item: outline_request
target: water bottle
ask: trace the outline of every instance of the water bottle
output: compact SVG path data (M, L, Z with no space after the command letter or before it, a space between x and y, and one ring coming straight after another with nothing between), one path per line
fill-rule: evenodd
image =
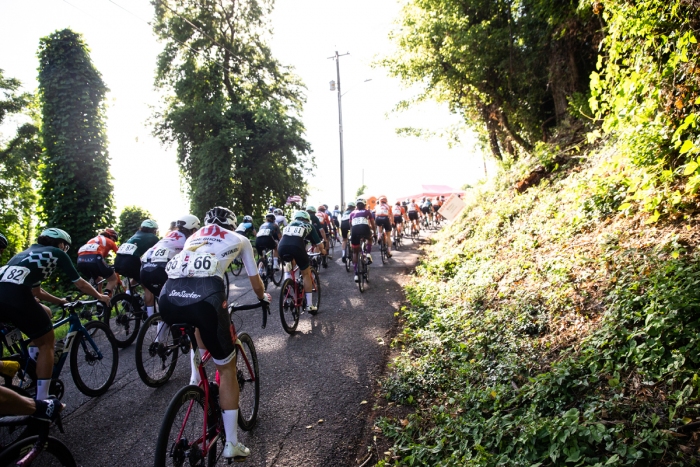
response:
M64 350L64 348L65 344L63 340L60 340L56 342L54 352L54 364L58 364L58 362Z

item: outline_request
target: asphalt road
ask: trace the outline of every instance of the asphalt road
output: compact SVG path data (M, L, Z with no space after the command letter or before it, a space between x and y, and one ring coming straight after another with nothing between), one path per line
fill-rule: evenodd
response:
M417 261L418 249L410 242L384 266L375 248L369 286L362 295L340 259L340 247L336 247L334 261L321 271L322 303L317 316L302 314L297 332L290 337L280 326L278 306L279 288L271 284L268 289L273 299L272 313L266 329L261 329L261 309L237 313L236 329L251 334L258 355L261 385L260 408L256 427L250 432L243 432L239 439L253 451L245 466L356 466L363 432L366 428L374 381L383 371L388 353L389 335L395 323L394 314L403 300L402 286ZM64 367L62 378L66 385L65 434L55 433L72 451L80 466L152 466L157 434L168 403L176 391L188 383L190 371L188 359L180 357L175 373L166 385L155 390L143 385L136 372L133 346L119 351L119 369L114 383L106 395L93 399L81 395L73 385L68 366ZM231 284L231 297L242 304L256 302L244 273Z

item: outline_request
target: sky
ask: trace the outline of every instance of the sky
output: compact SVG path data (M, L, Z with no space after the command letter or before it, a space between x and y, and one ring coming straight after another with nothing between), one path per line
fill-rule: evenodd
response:
M274 34L270 42L273 54L283 65L291 66L306 86L306 103L302 117L317 166L308 179L310 189L309 204L340 204L340 159L337 93L330 90L329 82L337 79L334 52L350 54L340 58L340 68L345 166L345 202L351 200L364 181L370 194L393 197L411 194L420 184L443 184L458 188L467 183L472 184L484 176L483 158L472 135L464 134L462 146L449 149L445 140L397 136L396 128L408 126L439 130L460 121L443 106L429 102L399 115L391 112L396 103L416 95L417 89L405 89L397 79L389 77L384 69L372 66L373 62L395 50L387 35L400 12L400 4L392 1L356 0L352 2L330 2L319 0L278 0L271 18ZM0 33L0 66L6 76L21 80L25 91L35 92L38 62L36 56L40 38L67 27L82 34L90 49L91 58L110 90L107 96L107 131L117 213L127 205L137 205L149 210L160 224L165 224L188 211L186 188L181 182L174 147L163 146L152 134L152 116L163 95L153 87L156 58L163 45L156 40L148 23L152 18L153 10L148 0L0 0L0 18L4 19ZM8 139L20 118L14 118L0 128L0 141ZM487 168L491 174L495 168L487 162Z

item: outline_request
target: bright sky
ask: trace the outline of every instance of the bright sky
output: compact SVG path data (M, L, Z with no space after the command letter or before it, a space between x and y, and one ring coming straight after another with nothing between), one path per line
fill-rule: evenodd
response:
M307 130L306 137L313 148L317 166L309 180L311 191L309 204L340 204L340 174L337 93L329 90L329 81L336 80L335 61L327 59L336 51L351 54L340 59L343 117L345 166L345 199L350 201L363 180L371 193L397 196L410 194L419 184L446 184L456 188L484 177L483 160L470 135L465 135L462 147L448 149L446 142L438 139L428 141L395 135L396 127L413 126L438 130L458 121L442 106L428 104L400 115L388 115L395 104L414 95L380 69L370 67L374 58L388 53L393 48L387 35L401 8L393 1L357 0L350 2L330 2L319 0L278 0L272 19L274 34L271 44L274 55L285 65L293 66L307 87L307 101L302 118ZM162 48L146 21L152 20L152 8L148 0L0 0L0 16L4 19L0 32L0 66L6 76L21 79L27 92L37 89L37 51L40 38L56 30L68 27L82 34L91 50L91 58L109 88L107 122L112 174L118 213L124 206L135 204L148 209L162 226L188 210L187 197L182 188L173 148L164 147L152 135L149 120L160 97L153 86L156 57ZM2 127L1 139L9 138L12 130L9 125Z

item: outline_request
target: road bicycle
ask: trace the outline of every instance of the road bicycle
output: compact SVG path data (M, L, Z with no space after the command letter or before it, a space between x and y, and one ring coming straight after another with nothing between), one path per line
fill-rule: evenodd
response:
M366 247L367 240L363 239L361 243L360 250L358 257L358 267L357 271L358 279L358 286L361 293L363 293L366 287L365 283L369 283L369 263L367 258Z
M263 254L258 263L258 269L260 276L263 281L266 290L270 281L275 285L279 287L281 283L283 275L282 268L278 266L277 270L274 267L273 254L273 250L269 249L264 249Z
M143 288L139 281L124 277L123 282L125 286L120 281L110 302L111 306L110 312L104 315L104 321L109 327L119 348L125 348L131 345L137 337L141 324L146 318L144 295Z
M29 416L5 416L0 419L0 429L25 433L19 439L8 445L0 447L0 466L53 466L76 467L76 462L68 447L59 440L49 435L50 422L37 420ZM64 432L60 416L56 420L56 425L62 434Z
M378 236L378 242L382 264L385 264L388 260L389 258L388 253L388 249L385 240L385 236L383 231L382 234Z
M350 272L352 264L352 251L350 235L348 233L348 237L346 241L345 254L346 260L345 264L346 272Z
M317 310L309 310L309 314L316 315L320 306L321 298L321 287L317 271L312 268L311 272L312 288L312 304L307 304L303 281L303 277L297 266L291 267L292 258L286 255L283 259L290 275L282 284L279 301L279 307L281 323L285 331L290 335L294 333L298 325L300 314L309 305L315 306ZM310 254L310 261L312 256L318 256L319 254Z
M401 225L405 225L405 223L403 224L396 224L396 228L394 228L392 232L393 238L393 246L396 251L399 251L402 244L402 242L403 232L399 233L398 226Z
M171 400L162 422L157 441L155 457L155 466L214 466L222 455L226 440L218 394L219 394L218 373L215 381L209 381L204 366L211 358L208 351L201 358L194 334L195 327L186 324L174 324L169 328L172 335L187 336L187 342L192 344L195 364L201 380L198 386L188 385L179 390ZM238 425L247 432L255 426L259 405L259 389L260 385L258 361L252 339L247 333L236 334L235 326L230 324L236 351L237 379L239 387L239 400ZM236 311L263 307L263 322L269 312L269 307L264 301L254 305L230 306L228 311L232 314Z
M96 397L105 393L113 382L118 368L118 351L116 342L107 325L100 321L88 321L84 326L81 322L81 314L75 311L81 306L83 311L101 303L96 300L91 301L76 301L63 305L63 314L53 326L54 330L68 324L70 326L64 340L58 340L56 346L53 371L49 391L51 395L62 398L65 390L64 384L59 378L62 369L67 358L70 357L70 367L73 380L79 391L90 397ZM20 368L13 381L14 385L26 391L33 396L36 394L36 362L29 356L28 347L31 339L23 339L21 331L5 323L0 331L4 352L10 355L1 359L20 363Z

